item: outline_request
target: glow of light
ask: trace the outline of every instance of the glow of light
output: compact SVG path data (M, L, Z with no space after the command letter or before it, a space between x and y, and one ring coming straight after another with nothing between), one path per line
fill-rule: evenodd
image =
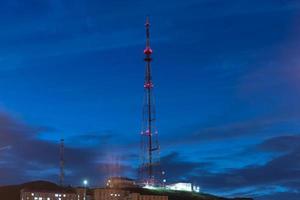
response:
M148 189L154 190L159 189L157 187L147 184L144 186L143 187L143 188Z
M83 183L86 187L88 183L88 181L86 179L83 181Z
M166 188L172 190L183 191L187 191L192 192L192 184L190 183L174 183L176 184L167 185Z
M200 187L198 186L193 186L193 191L199 193L200 191Z

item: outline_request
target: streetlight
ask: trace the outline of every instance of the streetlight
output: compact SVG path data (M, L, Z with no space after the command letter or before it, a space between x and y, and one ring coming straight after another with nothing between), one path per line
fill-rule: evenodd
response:
M85 179L84 181L83 179L84 191L84 200L86 200L86 195L87 191L86 193L88 182L89 181Z
M89 181L85 179L83 182L84 186L87 186L88 182Z

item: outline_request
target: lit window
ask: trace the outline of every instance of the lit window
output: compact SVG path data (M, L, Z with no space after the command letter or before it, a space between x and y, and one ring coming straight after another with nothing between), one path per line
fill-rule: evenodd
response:
M31 193L31 196L34 196L34 193Z

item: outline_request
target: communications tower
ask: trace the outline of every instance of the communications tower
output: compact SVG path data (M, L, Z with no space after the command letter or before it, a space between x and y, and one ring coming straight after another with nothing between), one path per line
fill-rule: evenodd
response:
M152 50L150 46L150 26L149 17L147 17L145 26L146 28L146 46L144 52L145 56L144 60L146 64L145 80L144 85L144 89L145 95L144 93L143 115L143 119L141 135L141 145L142 161L140 171L140 177L142 182L146 184L155 185L160 183L159 177L160 175L159 151L158 134L155 124L155 106L154 102L153 89L154 85L153 84L151 70L152 54Z
M59 182L60 186L63 186L64 182L64 175L65 177L64 170L64 139L61 139L60 142L60 171Z

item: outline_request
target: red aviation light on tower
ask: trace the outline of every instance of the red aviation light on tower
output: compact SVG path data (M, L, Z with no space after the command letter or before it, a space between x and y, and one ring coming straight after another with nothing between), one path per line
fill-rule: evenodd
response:
M144 49L144 54L147 55L151 55L153 51L152 50L150 47L146 47L145 51Z
M149 89L153 88L153 83L151 81L150 79L150 81L145 83L144 86L145 89Z

